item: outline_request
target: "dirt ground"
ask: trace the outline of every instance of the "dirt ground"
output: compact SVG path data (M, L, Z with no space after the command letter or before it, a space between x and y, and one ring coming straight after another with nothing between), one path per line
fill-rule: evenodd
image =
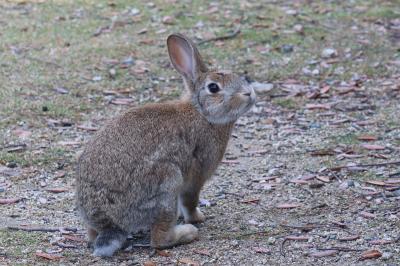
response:
M0 265L355 265L400 265L400 1L181 1L168 0L151 2L127 1L19 1L0 1ZM147 234L132 236L126 248L109 259L94 258L87 246L84 227L74 209L74 170L76 159L84 144L105 121L132 106L178 98L182 91L182 82L170 65L166 52L165 39L171 32L182 32L195 39L206 61L213 67L232 70L250 76L258 93L257 105L237 122L224 159L214 177L204 188L200 207L208 219L201 225L199 241L164 251L155 251L146 246L149 242Z

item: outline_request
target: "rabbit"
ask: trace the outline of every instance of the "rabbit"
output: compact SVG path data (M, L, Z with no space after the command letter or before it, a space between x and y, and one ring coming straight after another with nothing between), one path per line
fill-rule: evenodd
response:
M150 244L153 248L162 249L192 242L198 238L198 229L192 224L204 222L205 217L198 207L199 194L204 184L212 175L223 157L235 121L255 104L256 96L251 84L243 77L226 71L222 72L208 70L193 42L183 34L172 34L167 39L167 47L171 63L183 78L186 94L179 100L161 103L154 103L132 108L107 123L87 144L78 161L76 177L76 195L77 209L87 225L89 241L93 243L93 256L110 257L123 246L128 234L144 230L150 230L151 237ZM185 224L177 224L178 212L183 215Z

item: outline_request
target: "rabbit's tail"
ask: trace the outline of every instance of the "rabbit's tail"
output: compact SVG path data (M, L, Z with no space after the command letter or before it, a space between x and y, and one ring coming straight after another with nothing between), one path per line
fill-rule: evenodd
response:
M98 232L98 235L94 243L94 250L93 255L96 256L104 257L108 257L112 256L115 252L121 248L126 240L128 234L120 229L114 228L109 228L111 229L106 229L102 231Z

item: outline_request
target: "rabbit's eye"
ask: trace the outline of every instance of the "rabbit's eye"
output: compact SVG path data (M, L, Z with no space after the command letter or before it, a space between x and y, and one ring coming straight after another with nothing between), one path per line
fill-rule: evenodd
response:
M215 83L209 83L211 84L207 84L209 85L207 86L210 92L212 93L216 93L220 90L219 86Z

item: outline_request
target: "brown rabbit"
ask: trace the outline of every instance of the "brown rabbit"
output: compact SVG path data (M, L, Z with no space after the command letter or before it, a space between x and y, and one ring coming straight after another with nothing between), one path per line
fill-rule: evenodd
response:
M198 229L190 223L202 222L206 219L197 207L201 188L214 172L223 156L235 121L253 106L256 97L253 88L245 79L229 72L209 71L203 62L198 50L191 40L179 33L168 36L167 43L169 55L174 67L183 77L187 93L181 100L164 103L151 104L131 109L112 120L91 139L80 158L77 169L76 192L78 209L88 226L89 239L94 242L94 256L112 256L124 243L128 233L151 229L151 246L157 248L166 248L193 241L198 237ZM186 224L177 226L178 211L183 214Z

